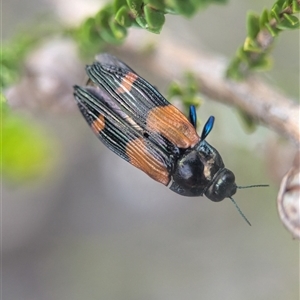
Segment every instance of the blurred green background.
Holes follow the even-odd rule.
[[[238,185],[269,183],[271,188],[238,191],[234,198],[252,224],[248,226],[240,216],[230,201],[214,203],[205,198],[185,198],[177,195],[114,155],[97,140],[75,107],[72,97],[72,85],[84,83],[84,62],[78,59],[75,47],[69,40],[57,39],[44,45],[42,49],[31,54],[23,71],[27,76],[17,88],[7,91],[9,106],[37,132],[31,139],[47,138],[41,146],[47,158],[40,174],[25,181],[2,181],[2,299],[28,300],[37,299],[131,299],[167,300],[188,299],[272,300],[299,299],[299,243],[291,237],[279,220],[276,208],[276,197],[281,175],[288,170],[293,154],[293,148],[268,129],[261,127],[252,135],[245,133],[235,109],[206,99],[199,111],[199,118],[204,122],[210,114],[216,116],[216,124],[207,141],[219,150],[227,167],[235,173]],[[248,8],[258,12],[272,5],[273,1],[233,1],[225,6],[212,6],[188,20],[178,16],[168,16],[160,37],[146,32],[145,36],[149,41],[172,38],[194,51],[200,48],[230,57],[245,38],[245,16]],[[2,3],[3,36],[7,39],[40,13],[54,14],[69,20],[76,19],[76,10],[81,10],[80,1],[38,0],[11,0]],[[291,97],[299,100],[299,32],[284,32],[277,43],[274,53],[274,69],[262,77]],[[165,94],[169,82],[160,79],[160,73],[152,74],[142,68],[142,63],[125,53],[127,63]],[[84,1],[89,9],[99,6],[99,1]],[[16,138],[15,147],[20,146]]]

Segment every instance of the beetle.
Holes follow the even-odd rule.
[[[97,56],[92,65],[86,65],[86,72],[89,78],[86,86],[74,85],[74,96],[80,111],[94,132],[103,143],[107,147],[119,156],[144,172],[152,178],[168,187],[174,192],[183,196],[205,196],[216,203],[226,198],[231,199],[244,219],[250,224],[235,202],[232,197],[240,187],[236,185],[234,173],[226,168],[219,152],[207,142],[206,138],[213,128],[215,118],[211,115],[205,124],[200,137],[197,133],[196,128],[197,119],[195,106],[190,107],[189,119],[163,97],[158,90],[124,63],[110,54],[104,53]]]

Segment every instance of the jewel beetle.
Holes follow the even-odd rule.
[[[199,137],[196,131],[196,111],[194,106],[190,107],[189,120],[176,107],[172,105],[149,83],[124,63],[110,54],[104,53],[97,56],[92,65],[86,66],[86,72],[89,78],[86,86],[74,85],[74,97],[83,116],[99,139],[111,150],[119,156],[144,172],[152,178],[168,187],[174,192],[183,196],[205,196],[214,202],[218,202],[226,198],[230,198],[246,221],[250,224],[235,202],[232,197],[240,187],[236,185],[234,173],[226,168],[218,151],[205,140],[213,128],[214,116],[209,117]]]

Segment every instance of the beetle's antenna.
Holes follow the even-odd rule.
[[[197,116],[196,109],[194,105],[190,105],[189,112],[189,119],[191,123],[194,127],[196,130],[197,124]]]
[[[215,120],[214,116],[210,116],[206,123],[205,123],[201,136],[201,140],[204,140],[210,132],[212,129],[214,124],[214,120]]]
[[[229,197],[237,209],[240,214],[249,225],[251,226],[251,223],[249,221],[238,206],[234,199],[230,197]],[[257,187],[267,187],[270,185],[264,184],[260,184],[258,185],[241,186],[236,186],[237,189],[241,189]]]
[[[251,226],[251,224],[244,214],[243,213],[233,198],[229,197],[237,209],[240,214],[249,225]]]
[[[270,185],[264,184],[258,184],[260,185],[256,185],[242,186],[236,186],[236,188],[241,189],[249,188],[258,187],[267,187]]]

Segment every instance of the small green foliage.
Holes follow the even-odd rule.
[[[109,23],[112,33],[116,40],[120,41],[124,40],[127,34],[127,32],[126,28],[125,28],[114,21],[112,19]]]
[[[244,45],[242,49],[246,52],[258,53],[262,52],[261,48],[259,46],[256,41],[257,40],[252,39],[249,37],[247,37],[244,43]]]
[[[165,17],[163,13],[155,9],[148,5],[147,4],[144,8],[145,19],[149,27],[148,30],[155,33],[159,33],[165,21]]]
[[[270,10],[264,9],[260,16],[252,12],[248,13],[247,18],[247,36],[242,47],[238,49],[236,55],[229,64],[226,75],[231,78],[238,80],[244,78],[248,71],[265,71],[271,68],[272,64],[272,60],[270,56],[273,47],[274,39],[284,30],[299,29],[300,27],[299,19],[294,15],[300,11],[300,1],[296,0],[277,0]]]
[[[108,4],[97,13],[95,17],[91,17],[84,21],[80,27],[73,31],[73,35],[77,41],[83,54],[88,55],[100,51],[107,43],[112,44],[119,44],[123,42],[127,34],[127,28],[134,25],[154,33],[160,33],[163,27],[165,20],[165,14],[169,13],[176,14],[180,14],[188,17],[193,15],[201,8],[214,3],[224,3],[228,0],[155,0],[115,0],[110,4]]]
[[[254,61],[252,66],[252,70],[257,71],[263,71],[270,70],[273,65],[273,61],[271,57],[267,55],[259,55],[259,57]]]
[[[267,24],[266,22],[265,27],[269,32],[272,38],[275,38],[277,35],[278,37],[279,29],[274,27],[268,23]]]
[[[130,17],[128,8],[124,6],[122,6],[117,12],[115,15],[115,19],[121,26],[126,27],[130,27],[132,25],[133,21],[134,20]]]
[[[299,19],[295,16],[287,14],[283,14],[284,20],[279,24],[278,24],[277,28],[281,30],[298,29],[300,28],[300,26]]]
[[[280,17],[281,9],[279,5],[277,4],[279,3],[275,3],[271,10],[270,15],[270,16],[275,18],[277,22],[280,22]],[[270,20],[268,19],[264,20],[263,20],[262,24],[266,23]],[[265,8],[265,11],[267,15],[269,14],[267,10]]]
[[[134,17],[139,17],[143,15],[143,11],[142,9],[144,4],[142,0],[127,0],[128,7],[129,7]]]
[[[293,1],[292,2],[292,11],[296,13],[299,13],[300,11],[299,1],[295,0]]]
[[[126,7],[124,8],[128,7],[127,5],[127,1],[125,0],[114,0],[113,3],[113,11],[115,15],[121,8]]]
[[[1,165],[1,172],[5,181],[18,182],[39,177],[49,171],[55,157],[53,150],[55,147],[51,146],[49,138],[42,130],[40,127],[36,126],[28,120],[25,119],[12,112],[5,101],[3,94],[1,94],[1,128],[0,128],[2,137],[1,142],[1,156],[2,160]]]
[[[188,114],[190,106],[193,105],[197,108],[199,107],[202,101],[199,95],[199,89],[196,78],[191,72],[187,72],[186,74],[185,72],[184,78],[182,83],[174,82],[169,85],[168,92],[168,99],[175,98],[173,97],[180,98],[180,99],[184,106],[185,112],[187,114]]]
[[[247,14],[247,29],[248,37],[253,40],[254,39],[255,39],[260,29],[259,18],[260,17],[256,14],[251,12]]]
[[[243,61],[242,60],[238,55],[239,50],[240,48],[237,51],[236,56],[232,59],[228,68],[226,72],[226,76],[229,78],[231,78],[237,80],[241,79],[241,70],[243,69],[242,66]]]
[[[169,85],[168,92],[168,99],[170,99],[174,97],[182,96],[183,95],[183,91],[180,84],[178,82],[174,81]]]
[[[257,127],[257,123],[256,120],[244,111],[239,109],[237,109],[237,111],[240,117],[241,117],[242,123],[244,126],[245,130],[251,133],[255,131]]]

